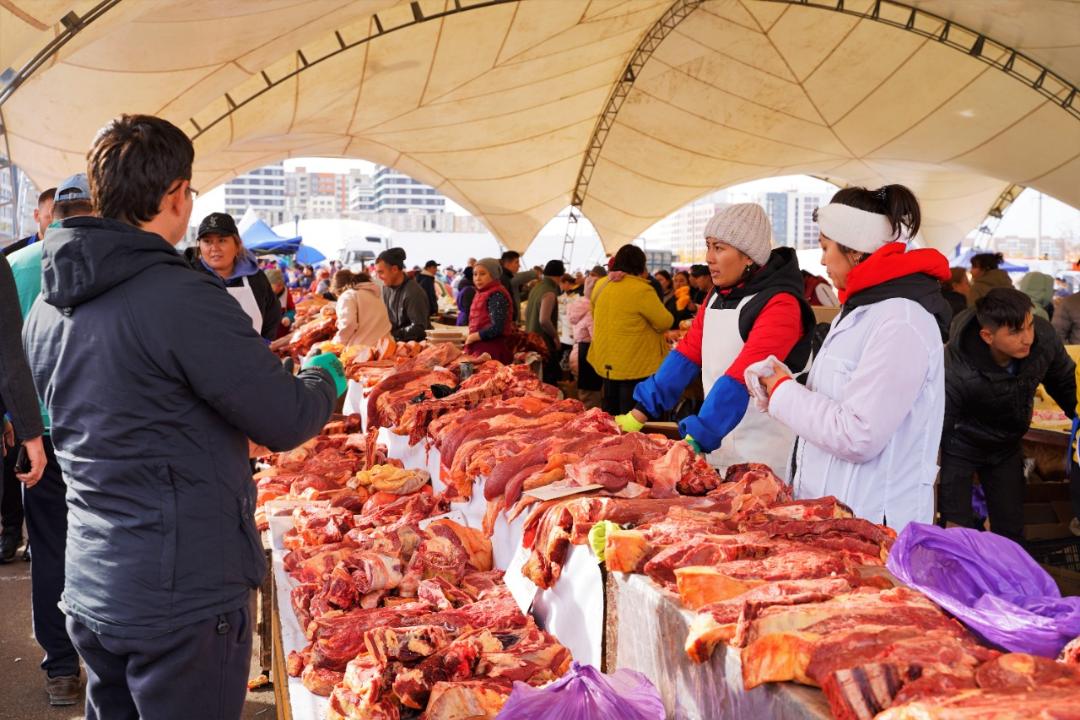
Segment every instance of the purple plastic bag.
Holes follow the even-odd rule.
[[[931,525],[910,522],[896,540],[887,561],[887,568],[902,582],[923,592],[987,642],[1007,650],[1056,658],[1065,644],[1080,635],[1080,597],[1063,598],[1051,577],[1016,543],[996,534],[963,528],[944,529]]]
[[[497,720],[665,720],[665,711],[657,689],[643,674],[623,668],[610,675],[602,674],[592,666],[579,664],[575,661],[568,672],[559,680],[543,688],[535,688],[521,682],[515,682],[510,698],[497,716]]]

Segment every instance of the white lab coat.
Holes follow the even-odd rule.
[[[932,522],[934,513],[934,487],[945,403],[943,349],[939,328],[933,316],[912,300],[895,298],[855,309],[842,320],[838,317],[813,363],[806,388],[790,380],[777,388],[769,404],[769,413],[798,434],[792,479],[796,498],[814,498],[833,495],[851,507],[857,516],[901,530],[909,521]]]

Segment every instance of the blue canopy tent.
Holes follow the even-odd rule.
[[[971,264],[971,258],[975,255],[994,252],[993,251],[976,248],[971,248],[960,253],[951,261],[950,266],[953,267],[970,268]],[[1026,265],[1019,265],[1005,260],[998,268],[1008,273],[1028,272],[1030,268]]]
[[[284,255],[294,255],[297,262],[308,265],[317,265],[326,261],[326,257],[316,249],[302,244],[302,237],[285,238],[276,234],[272,229],[261,220],[257,219],[240,234],[245,246],[257,255],[269,254]]]

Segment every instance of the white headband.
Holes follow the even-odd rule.
[[[821,233],[830,239],[853,250],[866,253],[872,253],[889,243],[898,240],[904,241],[908,240],[906,231],[902,230],[898,239],[888,218],[884,215],[865,211],[846,205],[833,203],[817,208],[817,220]]]

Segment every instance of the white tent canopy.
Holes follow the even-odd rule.
[[[96,130],[119,112],[147,112],[171,119],[196,139],[195,186],[203,190],[282,157],[322,155],[361,158],[393,166],[435,187],[481,219],[505,246],[523,251],[550,218],[573,202],[591,220],[610,251],[680,207],[717,188],[763,177],[806,173],[844,184],[907,183],[923,201],[927,242],[950,247],[981,222],[1008,189],[1026,185],[1080,207],[1080,3],[1057,0],[845,0],[417,0],[233,0],[66,0],[7,0],[0,4],[0,68],[23,69],[0,95],[6,154],[43,187],[79,169]]]

